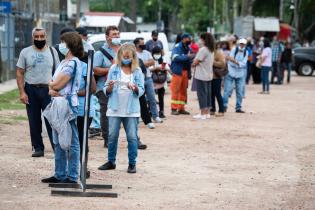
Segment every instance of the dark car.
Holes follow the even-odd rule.
[[[296,48],[293,50],[292,61],[292,69],[294,69],[297,73],[299,75],[306,76],[310,76],[313,74],[315,67],[315,47],[302,47],[300,48]]]

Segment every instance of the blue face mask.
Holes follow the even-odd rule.
[[[122,64],[125,65],[130,65],[132,63],[132,59],[122,59]]]
[[[60,45],[59,43],[59,51],[65,56],[68,54],[69,50],[66,45],[65,43],[61,43]]]

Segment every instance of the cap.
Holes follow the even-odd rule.
[[[67,32],[75,32],[75,30],[71,28],[67,27],[63,28],[62,28],[60,32],[60,36],[61,35]]]
[[[88,33],[86,28],[84,27],[79,27],[74,30],[77,31],[80,35],[87,36]]]
[[[247,44],[247,40],[244,38],[240,38],[239,40],[239,44]]]
[[[153,30],[151,34],[151,36],[158,36],[158,32],[155,30]]]
[[[183,33],[185,34],[182,34],[181,39],[188,38],[192,37],[187,33]]]

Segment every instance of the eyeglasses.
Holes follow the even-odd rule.
[[[39,39],[40,38],[44,39],[45,37],[45,35],[34,35],[34,39]]]

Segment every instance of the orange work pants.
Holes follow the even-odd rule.
[[[182,75],[178,75],[174,74],[173,73],[170,87],[171,89],[171,109],[174,110],[183,110],[185,109],[185,105],[187,102],[187,97],[188,79],[188,75],[187,70],[183,70],[182,73]]]

